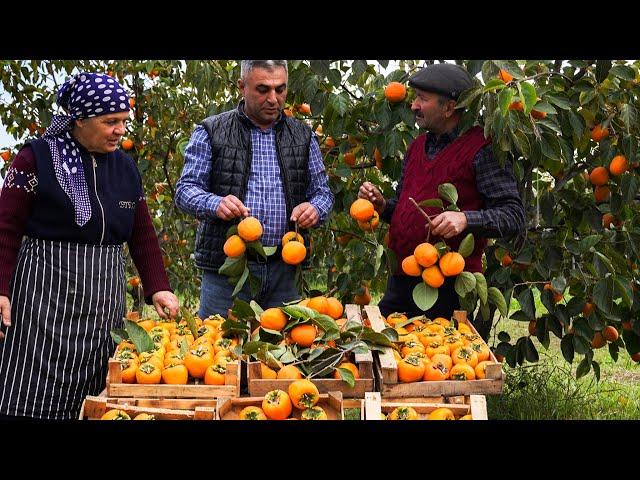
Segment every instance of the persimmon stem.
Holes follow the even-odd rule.
[[[427,214],[412,197],[409,197],[409,199],[422,215],[430,222],[431,222],[432,217]]]

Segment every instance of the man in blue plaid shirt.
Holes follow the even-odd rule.
[[[232,304],[233,285],[218,270],[225,260],[223,248],[228,228],[249,215],[257,218],[263,226],[261,241],[264,246],[279,246],[282,238],[287,231],[293,230],[297,221],[308,247],[307,229],[325,221],[332,207],[334,198],[328,186],[328,181],[318,143],[310,127],[295,119],[285,116],[282,111],[287,95],[288,68],[286,60],[242,60],[238,86],[243,97],[236,109],[209,117],[195,128],[185,152],[185,163],[177,188],[175,201],[177,206],[200,220],[196,237],[195,256],[196,265],[203,270],[199,314],[202,319],[213,314],[225,315]],[[251,295],[249,281],[237,296],[246,301],[253,299],[264,308],[279,306],[283,303],[300,298],[295,282],[295,267],[283,263],[279,250],[266,260],[247,252],[249,271],[262,283],[256,297]]]

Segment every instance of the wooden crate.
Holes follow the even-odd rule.
[[[240,411],[247,406],[256,406],[261,407],[264,396],[259,396],[255,397],[233,398],[219,398],[217,404],[216,419],[223,420],[238,420]],[[320,394],[320,398],[317,405],[324,409],[329,420],[341,420],[344,418],[343,403],[343,396],[341,392],[329,392],[325,394]],[[294,407],[291,417],[299,419],[302,412],[303,411]]]
[[[364,398],[365,393],[374,390],[374,376],[373,357],[371,351],[363,354],[355,354],[355,364],[357,365],[360,377],[355,380],[355,384],[353,388],[343,381],[331,378],[313,378],[312,380],[318,389],[320,393],[326,393],[334,391],[341,391],[344,398]],[[261,374],[261,362],[257,361],[252,361],[248,363],[247,375],[249,395],[253,397],[262,396],[269,391],[276,389],[287,391],[289,384],[294,380],[268,379],[262,379]],[[362,316],[358,305],[346,304],[345,311],[347,319],[362,323]]]
[[[487,420],[486,399],[484,395],[470,395],[462,398],[462,402],[460,402],[460,397],[451,397],[458,400],[447,403],[438,403],[422,401],[409,401],[405,398],[401,399],[382,399],[379,392],[371,392],[366,394],[364,402],[365,420],[382,420],[381,413],[387,415],[394,409],[401,406],[406,406],[414,408],[419,415],[419,420],[426,420],[429,413],[438,408],[446,407],[452,411],[456,419],[471,413],[473,420]]]
[[[99,420],[108,410],[115,409],[123,410],[132,418],[141,413],[153,414],[156,420],[215,420],[215,400],[157,399],[134,399],[112,398],[101,396],[87,396],[83,403],[79,417],[80,420]]]
[[[206,385],[200,380],[198,384],[194,383],[182,385],[154,384],[150,385],[142,384],[130,384],[122,382],[121,370],[119,360],[109,359],[109,368],[107,378],[107,396],[112,397],[156,398],[207,398],[234,397],[240,395],[240,361],[227,363],[227,368],[224,385]]]
[[[407,383],[398,383],[397,364],[391,348],[385,348],[383,352],[376,352],[377,359],[374,369],[378,382],[379,390],[383,397],[392,397],[396,398],[409,397],[427,397],[479,394],[497,394],[502,393],[504,382],[504,374],[502,370],[502,365],[491,351],[488,363],[486,369],[486,379],[468,380],[423,381]],[[385,327],[384,320],[377,306],[368,305],[364,307],[366,315],[374,331],[381,332]],[[453,316],[458,322],[467,324],[473,333],[477,334],[475,327],[469,322],[465,311],[455,311]]]

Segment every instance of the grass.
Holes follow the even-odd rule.
[[[620,351],[618,361],[614,362],[606,348],[595,350],[594,358],[600,365],[601,374],[599,383],[592,372],[576,381],[575,372],[578,364],[583,357],[577,354],[570,366],[566,361],[560,351],[560,339],[551,334],[551,342],[547,351],[536,338],[532,339],[540,355],[539,362],[511,368],[505,364],[504,369],[506,376],[503,394],[496,396],[487,396],[488,415],[490,419],[522,419],[526,420],[549,419],[559,420],[570,419],[640,419],[640,365],[634,362],[625,351]],[[524,335],[528,335],[527,322],[508,321],[500,320],[491,331],[490,341],[501,331],[506,331],[514,341]],[[534,295],[536,308],[540,312],[543,308],[538,295]],[[512,306],[512,310],[519,307],[516,301]]]

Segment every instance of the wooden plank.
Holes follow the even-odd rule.
[[[440,402],[435,402],[425,401],[419,398],[409,402],[407,398],[395,399],[390,399],[382,398],[379,392],[373,392],[367,394],[364,401],[365,407],[365,419],[370,420],[378,420],[383,419],[381,414],[387,415],[394,409],[398,407],[413,407],[419,415],[419,420],[427,420],[429,414],[438,408],[447,408],[452,411],[456,419],[460,419],[464,415],[471,414],[474,420],[487,420],[486,405],[486,398],[482,395],[474,395],[467,397],[451,397],[457,402],[462,398],[462,403]]]
[[[242,409],[248,406],[256,406],[261,407],[264,397],[261,396],[257,397],[227,398],[219,398],[216,413],[216,419],[221,420],[239,420],[239,414]],[[344,417],[344,411],[342,403],[343,397],[341,392],[330,392],[326,394],[321,394],[317,405],[324,409],[329,420],[342,420]],[[299,419],[302,412],[303,411],[294,407],[292,412],[291,417]]]
[[[390,347],[384,347],[383,352],[376,352],[381,366],[381,382],[385,384],[390,383],[394,384],[398,382],[397,371],[397,363]],[[373,330],[377,332],[382,332],[386,327],[382,316],[378,307],[374,305],[367,305],[364,307],[365,312]]]
[[[157,398],[164,397],[187,398],[210,398],[238,396],[240,392],[240,371],[239,361],[228,363],[225,378],[225,385],[207,385],[203,383],[182,385],[155,384],[151,385],[132,384],[122,383],[122,379],[119,360],[109,359],[109,373],[107,379],[107,394],[111,397],[134,397]]]
[[[347,383],[341,380],[330,378],[311,378],[321,394],[333,391],[341,391],[344,397],[353,398],[363,398],[365,393],[374,390],[373,369],[373,362],[363,362],[358,365],[359,369],[360,378],[355,380],[354,387],[350,387]],[[262,397],[269,391],[277,389],[288,391],[288,387],[295,380],[289,379],[261,379],[261,369],[259,361],[248,362],[248,383],[249,395],[253,397]]]
[[[173,409],[194,410],[198,407],[216,407],[217,403],[215,398],[204,398],[200,399],[190,398],[138,398],[115,397],[109,398],[109,402],[124,405],[133,405],[150,408],[166,408]]]
[[[360,307],[361,306],[352,304],[346,304],[345,311],[346,317],[348,321],[354,321],[360,324],[363,324]],[[364,353],[356,353],[355,358],[356,364],[358,364],[360,369],[362,368],[361,364],[368,363],[373,363],[373,357],[371,351]],[[361,378],[364,372],[360,371]]]
[[[125,411],[132,419],[136,416],[142,413],[146,413],[152,415],[158,420],[192,420],[196,419],[207,420],[213,420],[215,417],[215,407],[207,406],[199,406],[192,410],[183,409],[155,408],[130,404],[112,403],[103,397],[96,397],[88,396],[83,403],[83,406],[81,410],[80,419],[99,420],[108,410],[117,409]]]

